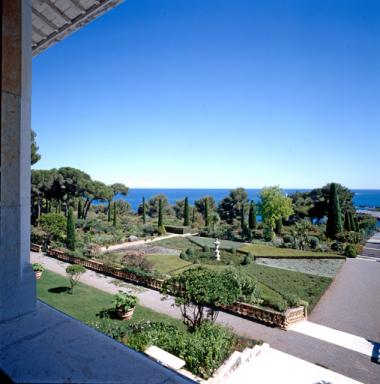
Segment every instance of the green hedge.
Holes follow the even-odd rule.
[[[165,225],[165,228],[166,232],[176,234],[184,234],[189,233],[191,232],[191,228],[186,226],[179,226],[169,225]]]

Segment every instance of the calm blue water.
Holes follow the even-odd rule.
[[[228,195],[231,189],[130,189],[127,198],[122,197],[130,204],[133,210],[137,210],[138,206],[141,203],[143,195],[147,200],[158,194],[164,194],[168,199],[170,204],[174,204],[174,202],[188,196],[190,204],[194,204],[194,201],[206,196],[211,196],[218,202]],[[352,190],[355,193],[354,200],[355,207],[366,208],[380,207],[380,190]],[[258,201],[260,189],[246,189],[251,200]],[[286,194],[290,194],[299,191],[301,192],[310,190],[306,189],[285,189]]]

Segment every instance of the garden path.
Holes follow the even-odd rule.
[[[379,340],[375,333],[375,327],[379,330],[380,307],[379,302],[380,278],[380,264],[357,260],[348,260],[339,272],[335,281],[316,307],[310,318],[313,322],[340,330],[373,340]],[[217,321],[227,325],[240,335],[263,340],[278,350],[368,384],[378,384],[380,375],[380,365],[372,362],[368,354],[360,353],[353,348],[342,347],[337,340],[332,340],[324,338],[319,335],[311,335],[296,329],[285,331],[271,327],[229,314],[221,312]],[[134,292],[139,298],[141,304],[154,310],[177,318],[181,315],[176,308],[172,306],[173,300],[162,301],[159,292],[119,281],[115,284],[117,280],[97,273],[88,269],[81,279],[83,283],[113,294],[122,289]],[[68,264],[38,253],[31,253],[31,261],[44,263],[45,268],[65,276],[65,269]],[[361,320],[356,318],[360,313],[363,323],[360,327]],[[336,316],[342,321],[333,321]],[[360,294],[355,294],[358,288]]]
[[[100,247],[102,252],[119,250],[120,249],[124,249],[128,247],[140,245],[144,245],[148,244],[162,240],[169,239],[175,237],[186,237],[198,235],[195,233],[187,233],[185,234],[172,234],[161,236],[154,237],[153,239],[140,240],[118,244],[111,246]]]

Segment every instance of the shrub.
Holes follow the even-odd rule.
[[[344,251],[345,256],[352,258],[355,258],[357,256],[357,252],[356,247],[352,244],[347,244]]]
[[[133,254],[126,254],[123,258],[123,262],[126,266],[131,267],[136,267],[147,272],[152,272],[154,268],[154,263],[146,259],[146,257],[142,254],[138,252],[137,252]]]
[[[263,239],[264,235],[263,234],[263,230],[261,229],[257,229],[255,230],[254,231],[253,229],[252,234],[255,239]]]
[[[186,253],[187,255],[191,257],[194,256],[194,249],[190,247],[191,248],[187,248]]]
[[[145,224],[143,227],[143,232],[144,236],[153,236],[156,231],[154,227],[153,226],[149,224]]]
[[[316,250],[319,245],[319,240],[318,238],[314,236],[310,236],[308,239],[309,244],[311,249],[312,249]]]
[[[207,322],[202,325],[191,333],[163,323],[154,323],[146,322],[129,326],[126,343],[131,347],[143,352],[148,346],[155,345],[183,359],[186,363],[186,368],[193,373],[206,379],[211,376],[214,370],[219,367],[232,351],[233,346],[236,342],[236,338],[231,331],[224,327]]]
[[[33,271],[36,272],[43,272],[44,270],[44,268],[42,264],[38,263],[33,263],[32,266]]]
[[[203,252],[208,253],[212,252],[211,251],[209,246],[206,245],[202,247]]]
[[[78,283],[81,276],[86,270],[83,266],[78,264],[73,264],[75,265],[71,265],[66,268],[66,272],[69,277],[70,285],[69,293],[73,293],[73,289],[76,284]]]
[[[268,225],[265,225],[263,229],[263,237],[265,241],[272,241],[273,237],[274,237],[274,233],[272,227]]]
[[[63,215],[54,213],[48,213],[43,215],[42,215],[39,221],[42,230],[48,234],[48,241],[54,240],[61,241],[65,239],[66,231],[66,226],[67,224],[66,219]]]
[[[294,239],[294,237],[288,234],[287,234],[283,236],[283,241],[285,244],[289,244],[293,243]]]
[[[237,251],[236,252],[236,248],[232,247],[228,250],[232,255],[236,255]]]
[[[117,310],[121,310],[124,312],[126,312],[136,306],[138,302],[138,298],[136,296],[127,294],[127,293],[120,291],[114,296],[113,303],[113,304]]]
[[[253,255],[250,253],[246,254],[244,256],[241,264],[244,265],[248,265],[252,263],[253,261]]]
[[[200,326],[205,320],[215,321],[218,313],[217,306],[224,305],[230,305],[243,295],[243,280],[245,289],[244,295],[255,296],[256,286],[253,280],[249,280],[253,283],[249,286],[247,282],[238,276],[237,272],[232,269],[224,271],[220,273],[206,268],[199,267],[187,270],[176,276],[174,276],[164,282],[161,292],[166,296],[171,295],[175,296],[175,303],[180,309],[183,321],[189,330],[194,330]]]
[[[189,259],[189,257],[187,253],[183,251],[180,253],[180,258],[183,260],[188,261]]]
[[[333,241],[331,244],[331,250],[335,251],[336,252],[342,253],[343,251],[343,244],[341,242],[337,241]]]

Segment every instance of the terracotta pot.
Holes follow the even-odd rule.
[[[121,309],[117,309],[118,314],[120,318],[120,319],[125,320],[129,320],[131,319],[135,309],[135,307],[132,308],[125,312],[125,311]]]
[[[42,274],[42,272],[40,271],[35,271],[35,276],[37,280],[41,278]]]

